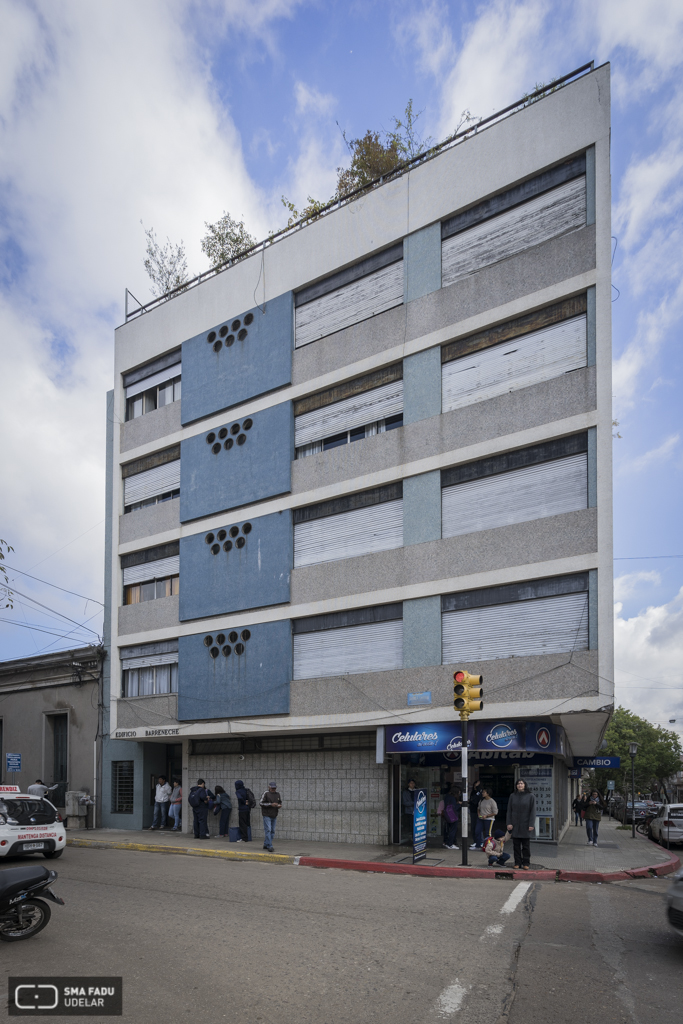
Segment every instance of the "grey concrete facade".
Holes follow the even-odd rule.
[[[140,779],[164,759],[154,747],[182,739],[184,785],[197,774],[231,789],[234,771],[256,791],[273,773],[284,789],[288,838],[341,837],[346,841],[385,842],[389,827],[389,763],[377,764],[367,751],[336,753],[249,754],[239,764],[228,755],[191,755],[192,739],[306,734],[323,728],[342,732],[371,731],[389,724],[452,721],[452,665],[442,664],[441,595],[575,573],[588,573],[589,640],[586,651],[499,658],[462,666],[486,676],[487,716],[541,719],[564,726],[575,753],[592,753],[608,720],[612,677],[611,344],[609,117],[609,68],[604,66],[266,249],[264,303],[307,286],[403,241],[404,303],[292,351],[291,385],[246,399],[228,413],[220,409],[182,427],[179,402],[126,423],[121,375],[223,322],[236,309],[250,309],[263,258],[251,257],[117,329],[113,421],[122,424],[113,434],[107,591],[111,660],[106,758],[133,759]],[[233,630],[401,601],[403,605],[403,667],[395,670],[291,681],[289,713],[210,718],[178,722],[175,694],[122,699],[119,647]],[[403,547],[292,569],[289,601],[180,623],[177,596],[122,608],[121,555],[270,515],[401,482],[403,498]],[[290,462],[291,489],[264,489],[265,498],[229,509],[230,495],[204,507],[216,510],[181,524],[177,500],[123,515],[120,465],[182,441],[199,466],[209,432],[287,404],[401,362],[404,396],[403,427]],[[442,538],[441,471],[582,432],[588,432],[587,507],[448,538]],[[586,160],[586,224],[441,287],[441,222],[580,153]],[[586,361],[575,370],[442,413],[442,347],[574,297],[586,295]],[[325,780],[345,783],[333,791],[356,817],[341,819],[325,802]],[[432,692],[431,707],[408,708],[407,694]],[[367,789],[361,797],[351,775],[335,777],[334,772],[363,771]],[[310,787],[298,784],[297,772],[309,772]],[[148,810],[136,810],[130,822],[141,823]]]

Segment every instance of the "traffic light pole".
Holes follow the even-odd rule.
[[[468,853],[469,839],[468,835],[469,813],[468,790],[468,722],[466,717],[461,715],[461,732],[462,736],[461,749],[461,765],[463,790],[461,808],[461,846],[462,850],[461,859],[462,866],[468,866]]]

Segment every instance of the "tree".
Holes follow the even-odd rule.
[[[183,240],[180,244],[173,245],[168,238],[163,246],[158,242],[153,228],[145,229],[142,225],[147,239],[146,256],[143,262],[146,271],[152,283],[151,290],[156,297],[162,297],[186,284],[188,280],[187,263]]]
[[[243,251],[256,244],[256,240],[252,237],[246,229],[243,220],[239,221],[234,220],[230,214],[224,211],[222,217],[214,224],[205,223],[208,232],[201,241],[201,249],[209,259],[213,267],[217,267],[232,260],[239,258]]]
[[[631,761],[629,753],[629,744],[634,741],[639,745],[635,763],[636,790],[650,794],[655,782],[655,788],[662,789],[667,796],[666,783],[669,778],[681,769],[681,743],[677,733],[657,726],[619,706],[615,711],[605,734],[606,747],[600,754],[621,757],[621,769],[599,769],[591,774],[591,784],[601,792],[605,792],[607,780],[611,778],[615,779],[618,790],[624,794],[631,794]]]
[[[13,609],[13,594],[9,586],[10,581],[4,566],[0,566],[0,574],[4,580],[4,585],[0,585],[0,608],[5,609]],[[4,540],[0,538],[0,562],[5,561],[5,555],[3,552],[3,546],[8,554],[15,549]]]

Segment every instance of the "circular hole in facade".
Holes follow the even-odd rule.
[[[218,433],[218,437],[222,440],[226,437],[228,433],[227,428],[223,428],[222,427]]]
[[[224,338],[227,333],[228,333],[228,327],[224,324],[220,329],[218,333],[221,338]]]
[[[238,336],[238,340],[242,341],[246,338],[248,333],[246,329],[244,328],[243,328],[239,331]]]
[[[235,542],[236,547],[240,549],[245,546],[246,542],[245,538],[243,537],[238,537],[236,541]]]
[[[210,655],[213,659],[217,658],[220,652],[218,647],[211,647],[210,652],[209,650]]]
[[[214,543],[211,547],[211,552],[214,556],[218,554],[220,550],[220,546],[218,543]]]
[[[217,353],[221,350],[222,346],[222,341],[218,338],[213,345],[213,350]]]
[[[216,438],[215,432],[211,432],[207,434],[206,440],[207,444],[213,444]]]
[[[226,657],[230,656],[232,652],[230,645],[225,645],[222,649],[222,654]]]
[[[217,443],[213,444],[212,449],[211,449],[214,454],[218,454],[221,450],[221,446],[220,442],[215,442]]]
[[[248,313],[244,318],[244,323],[247,327],[248,326],[253,322],[254,317],[252,313]]]
[[[246,435],[244,434],[239,434],[237,438],[237,444],[241,446],[242,445],[246,442]]]
[[[232,631],[229,635],[229,638],[230,642],[234,644],[238,639],[238,634],[236,631]]]
[[[216,339],[216,331],[212,331],[208,334],[207,338],[207,342],[209,343],[213,343]]]
[[[241,639],[246,642],[250,639],[251,635],[250,630],[248,629],[244,629],[241,633]]]
[[[219,646],[224,644],[225,642],[225,635],[221,633],[216,636],[216,642]]]
[[[205,637],[203,642],[206,647],[210,647],[213,643],[213,637],[209,635]]]
[[[209,544],[213,543],[214,539],[214,534],[211,532],[206,535],[205,540],[206,543]]]
[[[240,426],[239,423],[235,423],[231,425],[230,430],[230,434],[234,435],[238,434],[240,430]]]
[[[239,330],[241,325],[241,321],[239,319],[235,319],[232,323],[231,325],[231,329],[233,332],[237,332]]]
[[[253,420],[251,418],[247,418],[243,423],[242,428],[245,432],[246,431],[250,430],[253,424]]]
[[[235,537],[237,536],[239,532],[239,528],[236,526],[232,526],[230,529],[230,536],[234,538]]]
[[[224,446],[225,450],[230,450],[233,446],[234,443],[232,438],[228,437],[226,441],[224,442]]]
[[[226,347],[230,347],[234,344],[235,338],[234,334],[230,334],[226,339],[225,343]]]
[[[234,649],[236,654],[239,655],[243,654],[245,649],[244,644],[240,642],[236,644]]]
[[[243,534],[247,535],[251,532],[252,528],[251,524],[247,522],[243,525],[242,530]]]
[[[228,540],[223,545],[223,549],[225,552],[229,552],[232,548],[232,541]]]
[[[226,530],[222,529],[220,530],[219,530],[217,534],[217,538],[220,542],[224,541],[227,535]]]

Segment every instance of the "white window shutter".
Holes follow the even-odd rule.
[[[179,575],[179,554],[166,558],[128,567],[123,569],[123,582],[125,586],[154,580]]]
[[[403,303],[403,260],[399,261],[332,291],[297,308],[295,314],[295,347],[299,348]]]
[[[294,524],[294,568],[353,557],[401,547],[403,543],[403,505],[402,498],[337,514]]]
[[[403,620],[391,620],[293,635],[294,679],[301,679],[392,670],[403,667]]]
[[[403,412],[403,380],[399,379],[365,392],[322,407],[295,417],[295,446],[298,448],[341,432],[363,426]]]
[[[124,478],[124,506],[128,506],[179,488],[180,484],[180,459],[172,461],[128,477]]]

